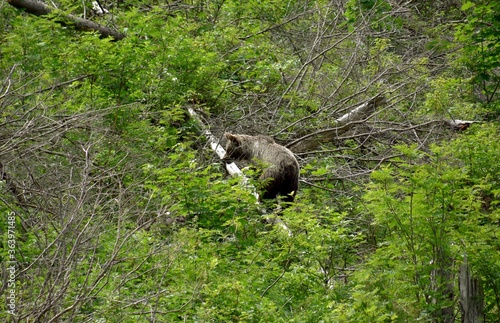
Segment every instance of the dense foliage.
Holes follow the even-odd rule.
[[[0,1],[0,213],[2,272],[0,318],[14,322],[172,322],[176,321],[237,322],[459,322],[461,315],[459,272],[464,263],[483,289],[485,322],[494,322],[500,317],[500,189],[499,20],[500,4],[495,1],[389,1],[383,0],[291,1],[99,1],[110,13],[97,15],[90,1],[46,1],[57,8],[52,15],[37,17]],[[248,186],[226,175],[222,164],[210,149],[200,125],[189,117],[186,107],[193,107],[218,138],[225,132],[272,135],[282,145],[325,130],[338,132],[334,140],[320,142],[313,150],[295,151],[302,168],[300,188],[295,203],[279,214],[289,230],[267,223]],[[81,31],[60,17],[69,14],[123,31],[125,39],[101,38],[96,31]],[[368,116],[339,127],[338,121],[356,106],[384,96],[386,104],[374,108]],[[448,126],[458,119],[476,121],[471,125]],[[250,184],[256,184],[252,171],[248,170]]]

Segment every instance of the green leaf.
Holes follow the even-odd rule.
[[[475,6],[475,3],[471,2],[472,1],[468,1],[462,5],[461,10],[464,11],[465,11]]]

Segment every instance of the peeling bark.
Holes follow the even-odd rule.
[[[451,128],[458,131],[462,131],[467,129],[472,123],[475,123],[475,121],[471,121],[454,119],[452,120],[445,120],[444,123]]]

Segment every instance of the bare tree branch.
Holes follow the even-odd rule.
[[[54,90],[73,83],[74,82],[88,77],[91,75],[81,75],[79,76],[74,78],[63,82],[58,83],[46,88],[38,90],[37,91],[25,94],[22,95],[23,98],[29,97],[30,96],[48,91]]]
[[[295,153],[306,152],[314,149],[320,145],[321,143],[330,142],[336,137],[352,128],[356,121],[360,121],[368,116],[373,112],[375,108],[387,102],[384,96],[377,95],[377,96],[373,98],[342,116],[335,121],[336,127],[334,128],[324,129],[311,133],[299,138],[287,145],[288,148]]]

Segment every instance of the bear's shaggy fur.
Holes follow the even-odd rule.
[[[260,196],[261,199],[273,199],[280,195],[285,202],[293,202],[295,196],[298,189],[299,171],[299,165],[295,157],[291,151],[285,147],[278,144],[270,137],[261,135],[255,136],[225,133],[227,141],[226,150],[226,154],[223,158],[223,161],[228,162],[235,160],[255,161],[264,163],[265,167],[259,179],[262,183],[263,187]]]

